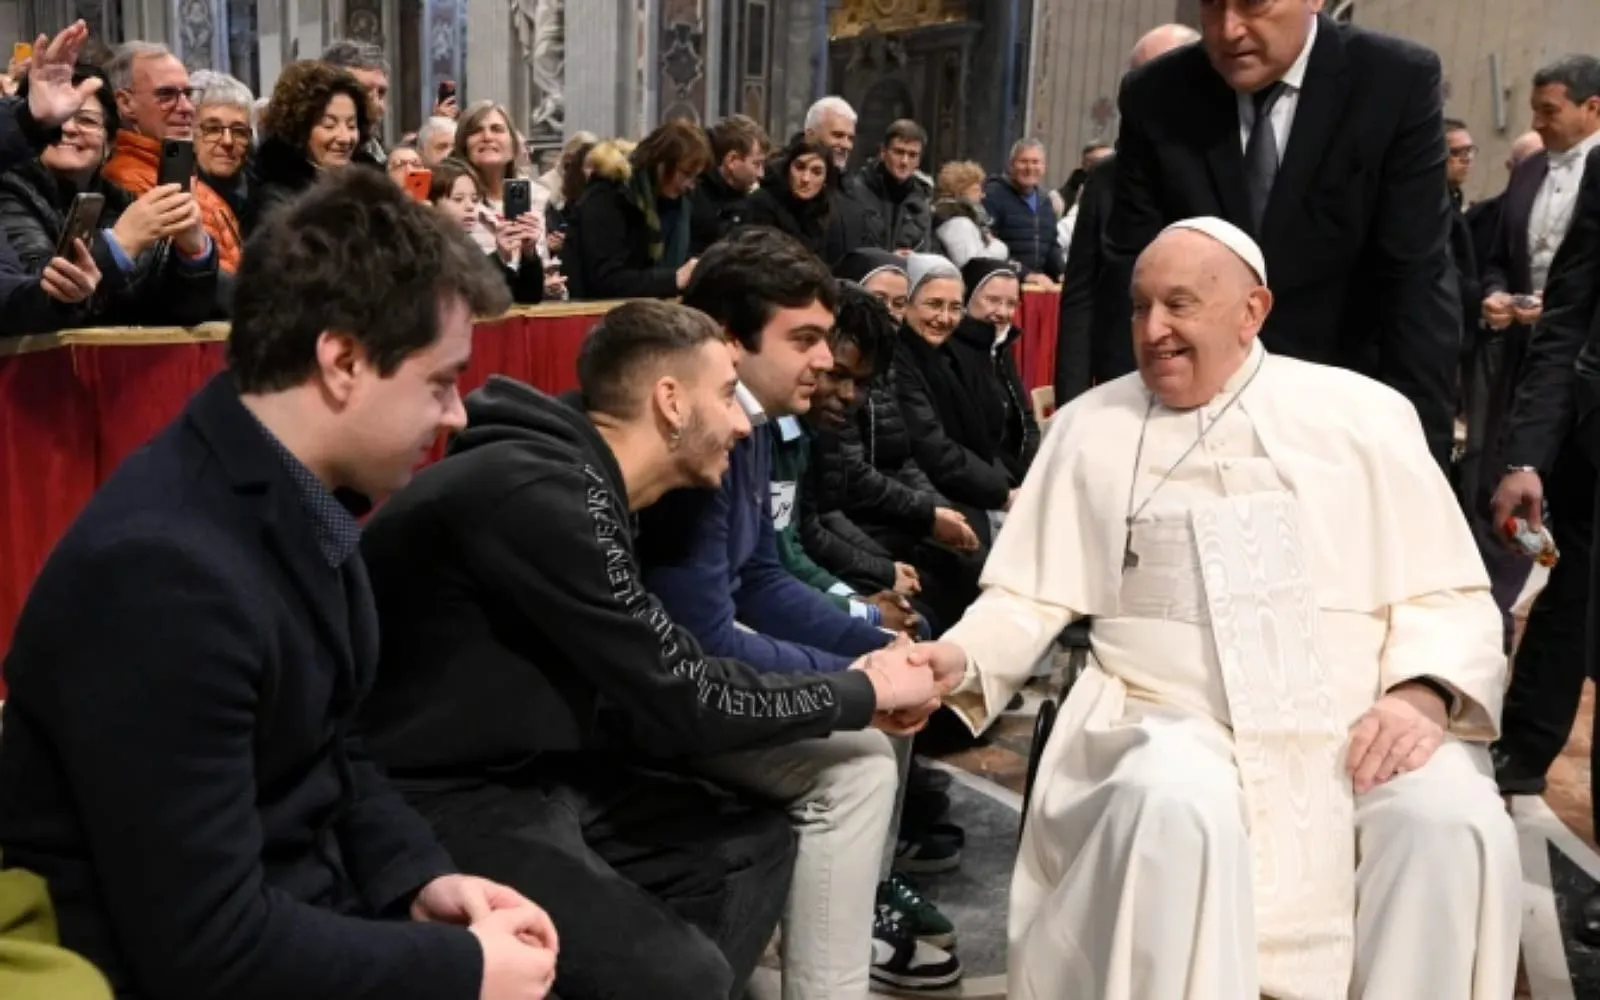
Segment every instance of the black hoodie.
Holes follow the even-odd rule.
[[[546,754],[608,753],[669,758],[783,744],[869,724],[876,703],[870,681],[860,670],[824,676],[763,674],[736,660],[709,657],[641,585],[625,484],[609,446],[577,407],[498,375],[466,400],[469,424],[444,458],[380,508],[364,532],[362,547],[379,609],[382,654],[377,683],[362,712],[368,747],[398,777],[487,777],[490,772]]]

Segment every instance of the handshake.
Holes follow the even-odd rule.
[[[851,669],[863,671],[871,680],[876,696],[877,711],[872,724],[891,735],[905,736],[913,734],[925,726],[933,711],[940,707],[941,701],[961,683],[967,668],[967,656],[960,647],[945,642],[912,643],[902,637],[886,648],[863,656],[852,664]]]

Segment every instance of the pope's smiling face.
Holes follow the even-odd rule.
[[[1132,284],[1134,349],[1142,381],[1165,407],[1187,409],[1208,404],[1243,363],[1271,308],[1272,296],[1240,258],[1210,236],[1189,230],[1172,230],[1157,238],[1138,259]]]

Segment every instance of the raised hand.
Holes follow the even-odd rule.
[[[29,88],[28,99],[29,112],[35,121],[46,127],[53,128],[61,125],[81,108],[89,96],[100,88],[100,80],[91,77],[76,85],[72,83],[73,70],[89,34],[85,21],[79,20],[50,39],[41,34],[35,42],[33,56],[28,71]]]

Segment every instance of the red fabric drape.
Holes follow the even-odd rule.
[[[49,552],[98,485],[95,464],[97,430],[93,397],[74,370],[75,357],[69,348],[0,358],[0,651],[8,648],[15,620],[30,585]]]
[[[1016,345],[1019,370],[1025,389],[1030,392],[1038,386],[1053,385],[1059,317],[1060,296],[1058,292],[1027,292],[1023,297],[1017,321],[1023,332]]]
[[[121,462],[179,414],[191,395],[224,366],[225,345],[219,342],[185,342],[168,344],[71,346],[0,358],[0,656],[7,648],[28,589],[52,547],[95,491]],[[481,386],[491,374],[502,373],[556,394],[576,388],[576,361],[583,338],[600,317],[590,314],[565,316],[514,316],[478,325],[474,333],[474,354],[462,382],[463,393]]]

